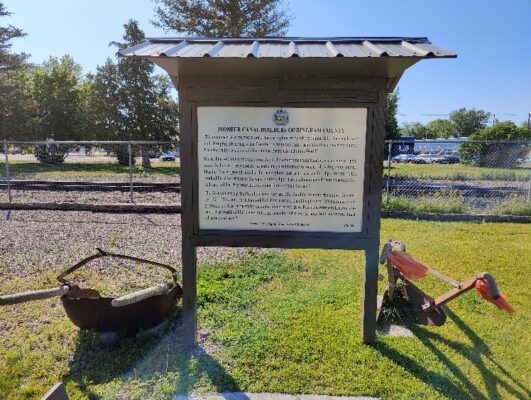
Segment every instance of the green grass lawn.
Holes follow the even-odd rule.
[[[206,351],[187,357],[180,352],[180,328],[178,322],[169,321],[157,331],[127,338],[113,345],[101,345],[93,333],[80,331],[69,322],[57,300],[3,308],[0,318],[0,399],[39,398],[55,381],[64,380],[72,399],[169,399],[177,392],[233,391],[369,395],[389,399],[530,399],[529,334],[529,282],[525,277],[530,261],[531,226],[518,224],[424,222],[387,219],[382,221],[382,240],[391,237],[403,240],[416,258],[458,280],[463,280],[480,271],[492,273],[516,310],[512,316],[500,311],[471,291],[449,304],[447,323],[441,327],[413,327],[414,339],[379,335],[375,346],[362,345],[360,337],[360,320],[362,269],[362,253],[350,251],[294,250],[253,254],[239,261],[205,264],[199,266],[199,321]],[[448,286],[427,277],[419,285],[433,295],[446,291]],[[30,277],[30,284],[44,286],[53,282],[53,273],[41,271]],[[1,288],[7,292],[29,285],[21,279],[6,277]]]
[[[113,162],[68,162],[68,159],[65,163],[53,165],[48,165],[38,162],[14,161],[10,161],[10,173],[13,178],[38,179],[43,177],[61,179],[61,177],[98,178],[128,176],[129,172],[129,167]],[[180,170],[180,166],[178,162],[152,162],[152,169],[144,169],[138,161],[133,167],[133,172],[135,176],[174,176],[179,174]],[[0,173],[4,174],[4,166],[0,162]]]
[[[490,205],[472,206],[467,198],[454,191],[441,191],[429,196],[416,196],[418,197],[407,196],[389,195],[389,201],[384,193],[382,205],[382,210],[386,212],[432,213],[437,214],[463,214],[500,215],[523,216],[531,216],[531,203],[522,196],[502,198],[497,201],[492,201]]]
[[[478,167],[459,164],[408,164],[392,163],[391,168],[391,177],[401,179],[420,179],[443,180],[491,180],[514,181],[527,181],[530,179],[531,169],[528,165],[516,168],[496,168]],[[387,169],[384,165],[384,174],[387,174]]]

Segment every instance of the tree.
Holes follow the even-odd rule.
[[[518,127],[510,120],[505,122],[499,122],[492,126],[472,134],[467,142],[462,144],[459,151],[460,163],[477,166],[506,168],[515,166],[518,159],[525,156],[528,152],[530,146],[518,142],[524,140],[531,140],[531,130],[525,127]],[[509,143],[488,142],[474,142],[474,140],[481,141],[481,140],[504,141],[509,141]],[[510,141],[516,142],[511,144]]]
[[[34,139],[51,141],[47,144],[35,146],[35,155],[38,160],[44,163],[53,164],[62,163],[72,146],[52,144],[53,140],[78,140],[84,138],[83,123],[85,116],[81,108],[80,96],[81,66],[75,62],[71,56],[66,55],[61,58],[52,57],[42,65],[29,71],[28,86],[33,106],[30,127],[30,134]]]
[[[400,136],[413,136],[417,139],[427,139],[427,131],[426,126],[419,122],[406,122],[401,125],[399,132],[400,132]]]
[[[34,105],[28,87],[28,76],[29,74],[27,70],[6,70],[0,72],[0,140],[18,140],[29,137],[31,133],[31,121]]]
[[[483,110],[478,110],[474,109],[468,110],[465,108],[461,108],[450,113],[449,118],[450,122],[454,125],[457,135],[467,137],[487,127],[487,123],[492,114]]]
[[[82,107],[87,115],[87,125],[84,129],[88,136],[97,140],[110,140],[122,138],[126,135],[124,120],[121,113],[122,109],[120,103],[120,86],[121,82],[118,72],[118,66],[109,57],[103,66],[97,66],[97,70],[96,74],[88,73],[81,87],[81,95]]]
[[[30,104],[25,83],[25,76],[22,67],[26,67],[26,60],[28,55],[24,53],[18,54],[11,53],[12,40],[26,35],[23,31],[10,25],[4,26],[0,24],[0,139],[16,139],[28,133]],[[0,18],[11,15],[6,9],[2,2],[0,2]]]
[[[155,11],[159,21],[152,21],[155,26],[160,27],[168,31],[174,31],[191,35],[214,37],[239,37],[284,36],[290,24],[291,17],[282,0],[154,0],[157,4]]]
[[[450,120],[446,119],[438,119],[431,121],[425,126],[426,132],[426,138],[446,138],[458,136],[458,132],[456,126]]]
[[[12,39],[24,37],[26,34],[21,29],[13,27],[11,24],[7,26],[0,26],[0,72],[15,69],[21,67],[24,63],[28,56],[27,54],[23,53],[18,54],[10,52],[12,45],[10,42]],[[0,2],[0,17],[3,17],[11,15],[4,6],[2,2]]]
[[[84,96],[93,131],[99,138],[109,140],[137,140],[141,141],[160,140],[173,140],[179,137],[178,112],[177,103],[171,98],[171,90],[172,86],[168,78],[158,75],[154,75],[154,65],[148,61],[137,59],[121,58],[116,65],[112,60],[108,59],[105,65],[97,68],[97,74],[88,77],[88,87]],[[121,50],[142,42],[145,38],[144,33],[139,27],[137,21],[131,20],[124,25],[125,31],[122,43],[115,42],[111,43]],[[141,146],[143,168],[150,168],[150,149],[146,146]],[[128,156],[124,148],[118,149],[114,149],[120,163],[128,163]]]
[[[42,140],[48,139],[59,140],[78,140],[83,138],[82,124],[83,116],[80,98],[81,66],[75,62],[71,56],[65,55],[59,59],[53,56],[41,66],[33,69],[30,74],[29,85],[35,109],[32,124],[33,137]]]
[[[400,134],[398,126],[397,117],[398,102],[399,98],[399,93],[397,89],[396,91],[387,95],[386,118],[386,135],[385,140],[396,140],[400,138]]]

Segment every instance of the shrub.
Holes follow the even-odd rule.
[[[112,151],[116,157],[119,164],[122,165],[128,166],[129,164],[129,154],[127,146],[121,145],[117,145],[112,148]],[[134,148],[133,150],[132,165],[134,165],[136,161],[135,159]]]
[[[530,144],[521,142],[525,140],[531,140],[531,130],[523,127],[519,128],[512,122],[500,122],[489,128],[484,129],[471,135],[468,142],[462,144],[459,151],[459,159],[462,164],[485,167],[508,168],[514,167],[517,163],[517,159],[525,156],[529,152]],[[514,143],[498,143],[480,142],[484,140],[514,141]]]
[[[45,143],[47,144],[41,144],[35,145],[33,152],[38,161],[44,164],[60,164],[64,162],[70,150],[71,146],[63,144]]]

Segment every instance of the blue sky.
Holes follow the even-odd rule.
[[[438,117],[427,114],[445,114],[460,107],[479,108],[495,113],[500,120],[513,120],[518,123],[526,120],[531,108],[531,0],[376,0],[368,1],[346,0],[286,0],[295,18],[288,32],[289,36],[428,36],[433,43],[459,53],[458,59],[422,61],[407,70],[400,83],[399,121],[428,121]],[[32,53],[31,61],[40,63],[51,55],[58,56],[69,54],[83,66],[85,72],[92,71],[108,57],[114,55],[114,49],[107,46],[110,41],[121,39],[123,24],[130,18],[137,19],[148,36],[169,36],[177,33],[166,33],[149,23],[154,17],[152,0],[3,0],[4,4],[14,15],[1,21],[2,25],[9,23],[23,29],[29,36],[16,41],[14,50]]]

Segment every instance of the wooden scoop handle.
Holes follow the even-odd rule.
[[[139,302],[148,298],[164,294],[173,288],[174,284],[165,283],[161,283],[146,289],[141,290],[112,300],[111,305],[114,307],[120,307]]]
[[[71,288],[67,285],[63,285],[57,288],[23,292],[9,295],[0,296],[0,305],[11,305],[31,301],[36,300],[40,300],[60,296],[67,293]]]

